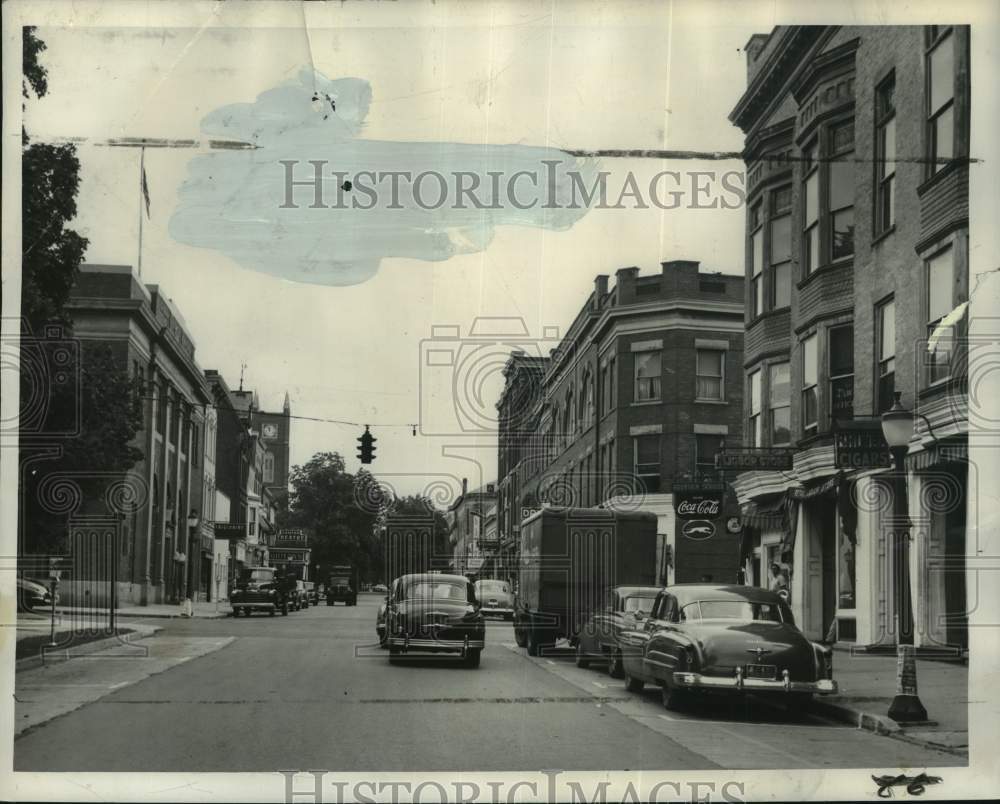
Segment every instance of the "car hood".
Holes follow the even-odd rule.
[[[739,622],[718,620],[683,625],[680,630],[697,644],[703,670],[717,669],[726,673],[738,665],[753,664],[777,665],[779,670],[788,668],[794,679],[811,678],[815,673],[815,664],[812,643],[793,625],[785,623],[759,622]]]
[[[18,579],[18,586],[23,589],[28,590],[39,595],[47,595],[50,591],[48,588],[39,582],[23,579]]]

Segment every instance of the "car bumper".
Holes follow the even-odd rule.
[[[744,691],[750,692],[798,693],[835,694],[838,689],[837,683],[831,679],[823,679],[813,682],[792,681],[787,676],[780,680],[745,678],[740,675],[729,677],[707,676],[698,673],[682,672],[674,672],[673,681],[677,686],[689,689],[697,689],[727,691],[736,693]]]
[[[429,638],[412,638],[397,635],[388,637],[387,644],[390,648],[395,648],[406,652],[411,650],[420,651],[433,651],[456,652],[464,653],[467,649],[484,649],[486,639],[448,640]]]
[[[231,601],[231,607],[233,608],[271,611],[269,610],[276,610],[277,607],[275,602],[251,601],[246,602],[240,601]]]
[[[495,615],[499,615],[506,616],[513,615],[514,611],[513,608],[503,607],[498,606],[494,607],[483,605],[480,610],[484,616]]]

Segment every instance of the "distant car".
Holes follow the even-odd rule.
[[[500,616],[506,620],[512,620],[514,612],[514,597],[509,583],[501,580],[485,579],[474,582],[475,591],[484,616]]]
[[[376,624],[376,632],[380,647],[386,647],[386,634],[385,621],[389,598],[392,593],[389,593],[380,605],[377,613]],[[380,584],[384,590],[388,591],[388,588]],[[395,588],[396,580],[393,583],[393,589]]]
[[[422,573],[402,576],[394,582],[392,592],[388,597],[384,625],[390,662],[395,662],[401,655],[416,652],[451,652],[461,654],[468,667],[478,667],[485,644],[485,622],[471,582],[462,576],[439,573]]]
[[[640,627],[643,619],[649,616],[661,587],[655,586],[620,586],[609,590],[603,606],[586,620],[577,637],[576,648],[576,663],[578,667],[586,667],[593,661],[606,662],[608,672],[612,677],[621,678],[623,674],[621,647],[619,641],[621,633]]]
[[[293,595],[293,610],[299,611],[308,607],[309,603],[305,585],[305,582],[301,580],[296,580]]]
[[[698,584],[679,584],[660,591],[651,614],[637,629],[621,632],[621,640],[626,689],[639,692],[647,682],[661,686],[664,706],[673,710],[699,695],[715,693],[734,695],[753,693],[782,699],[791,711],[802,711],[814,694],[836,694],[837,685],[833,678],[831,647],[809,641],[796,626],[790,608],[777,593],[749,586]]]
[[[372,591],[378,593],[385,593],[388,591],[388,587],[383,584],[376,584],[372,587]]]
[[[242,569],[230,593],[229,599],[234,617],[242,614],[249,616],[255,611],[265,611],[273,617],[279,609],[283,615],[287,615],[289,608],[293,606],[294,588],[293,579],[273,567],[253,567]]]
[[[318,605],[319,600],[318,591],[314,582],[304,581],[305,593],[306,607]]]
[[[31,612],[40,609],[51,609],[53,605],[52,594],[50,588],[40,581],[17,578],[17,611]],[[55,604],[59,604],[59,595],[56,591]]]

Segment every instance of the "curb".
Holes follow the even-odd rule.
[[[182,619],[186,620],[197,619],[221,619],[230,615],[224,611],[205,613],[207,614],[196,614],[190,617],[178,613],[144,612],[138,612],[117,610],[116,617],[120,619],[140,618],[161,619]],[[74,613],[75,609],[63,608],[57,608],[57,613],[64,615],[68,615]]]
[[[887,716],[879,715],[842,703],[817,699],[812,703],[812,712],[833,720],[850,724],[856,727],[879,735],[886,736],[916,745],[957,755],[967,757],[968,750],[945,745],[930,740],[917,738],[907,734],[905,729]],[[924,726],[938,725],[928,721]]]
[[[117,645],[128,644],[153,636],[159,631],[163,630],[162,626],[145,626],[133,629],[130,633],[120,636],[113,636],[85,643],[76,648],[72,657],[63,651],[51,654],[48,663],[55,661],[67,661],[77,656],[88,655]],[[43,666],[47,663],[44,654],[37,654],[20,659],[15,662],[15,673]]]

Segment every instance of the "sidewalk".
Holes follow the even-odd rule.
[[[18,644],[15,668],[17,673],[44,665],[49,665],[77,657],[87,656],[100,652],[107,652],[113,655],[135,655],[146,651],[133,649],[134,643],[156,634],[162,627],[136,623],[131,624],[127,627],[118,627],[114,634],[100,633],[83,633],[75,632],[72,624],[58,620],[53,633],[49,618],[32,613],[18,615],[16,630],[16,640]],[[54,636],[55,646],[50,648],[49,643]]]
[[[887,713],[896,691],[896,656],[864,654],[851,654],[850,650],[837,648],[834,654],[834,677],[840,690],[836,696],[816,696],[815,710],[819,713],[877,733],[963,755],[968,755],[968,667],[963,663],[923,659],[917,659],[918,695],[928,713],[929,723],[902,726],[889,718]]]
[[[182,617],[180,604],[152,604],[145,606],[128,605],[119,607],[116,611],[117,618],[178,618]],[[221,601],[217,604],[213,602],[197,602],[193,604],[193,617],[198,618],[214,618],[230,616],[231,608],[228,601]],[[108,609],[56,606],[56,614],[65,616],[75,614],[85,615],[106,613]]]

